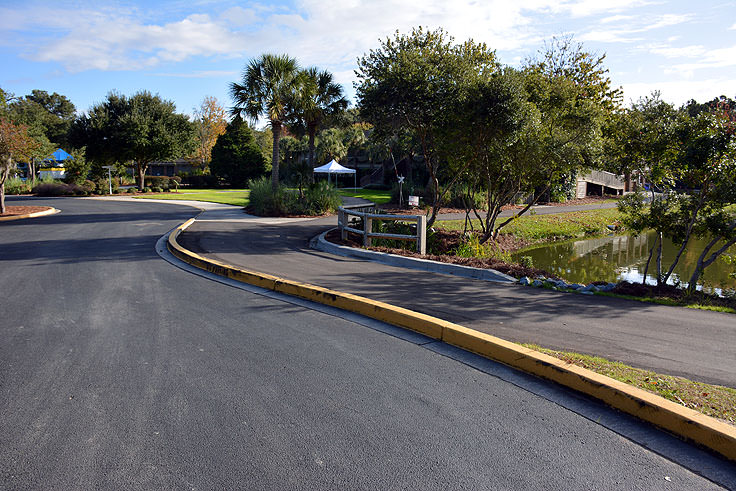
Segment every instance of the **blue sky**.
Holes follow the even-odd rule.
[[[590,51],[607,55],[606,64],[615,85],[623,87],[626,103],[659,89],[664,99],[679,105],[691,98],[704,102],[722,94],[736,98],[736,6],[733,1],[563,0],[300,0],[262,3],[208,0],[160,2],[0,1],[0,87],[21,96],[36,88],[68,96],[81,112],[103,99],[111,89],[130,95],[144,88],[174,102],[180,112],[191,113],[205,96],[214,96],[229,107],[228,84],[238,79],[246,62],[264,52],[289,53],[303,64],[330,70],[352,98],[355,60],[396,30],[407,33],[413,26],[443,27],[459,41],[470,38],[487,43],[505,64],[516,65],[539,50],[554,35],[571,34]]]

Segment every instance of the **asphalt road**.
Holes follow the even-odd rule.
[[[62,209],[61,215],[0,224],[0,440],[0,489],[431,489],[713,489],[719,486],[689,469],[712,476],[723,486],[736,482],[735,466],[719,461],[599,407],[585,417],[564,402],[591,406],[542,382],[491,374],[443,353],[441,343],[401,339],[335,315],[225,285],[184,271],[161,259],[153,247],[163,234],[194,213],[192,209],[168,204],[124,203],[74,199],[31,200]],[[677,447],[676,463],[597,422],[601,420],[622,421],[645,441],[660,441],[661,452]]]
[[[607,297],[578,295],[406,269],[364,260],[337,256],[309,249],[308,242],[312,237],[336,225],[336,217],[287,223],[272,223],[259,219],[219,220],[219,211],[204,214],[182,235],[180,241],[185,247],[226,263],[383,301],[447,320],[515,342],[534,343],[552,349],[568,350],[605,357],[638,367],[736,388],[736,315],[665,306]]]

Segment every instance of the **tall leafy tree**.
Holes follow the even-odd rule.
[[[428,31],[417,27],[408,35],[397,34],[382,41],[381,46],[358,59],[357,82],[356,87],[361,113],[379,135],[391,135],[402,129],[409,130],[415,134],[420,144],[425,165],[429,175],[433,206],[427,226],[433,225],[440,206],[442,196],[461,173],[447,168],[448,159],[443,158],[443,147],[448,141],[446,137],[456,115],[461,94],[467,85],[478,79],[487,78],[498,69],[495,53],[482,44],[476,43],[471,40],[458,44],[444,30]],[[442,190],[441,183],[444,174],[448,176],[447,182]]]
[[[77,119],[71,129],[70,136],[74,145],[78,147],[86,146],[86,157],[95,163],[133,162],[137,177],[139,188],[143,189],[145,172],[151,162],[170,159],[191,154],[194,143],[193,135],[194,129],[187,116],[177,113],[173,102],[165,100],[144,90],[130,97],[112,92],[108,94],[106,101],[91,108],[89,112]]]
[[[711,264],[736,242],[736,215],[728,207],[736,202],[736,117],[726,104],[716,103],[707,110],[695,107],[692,103],[665,119],[656,120],[662,127],[659,131],[666,143],[650,145],[654,149],[665,149],[659,157],[650,159],[646,170],[648,178],[662,193],[652,195],[647,201],[642,194],[628,195],[618,206],[624,214],[624,223],[636,233],[650,228],[657,232],[657,239],[650,251],[644,275],[645,279],[652,259],[655,259],[657,284],[664,284],[669,280],[692,237],[706,237],[710,240],[698,254],[696,268],[688,284],[688,291],[694,291],[702,271]],[[666,271],[662,264],[662,237],[669,237],[679,248]],[[652,121],[644,118],[639,134],[656,134]]]
[[[295,59],[285,55],[263,54],[260,58],[252,60],[246,67],[240,83],[231,83],[230,92],[235,103],[233,113],[247,117],[256,122],[261,115],[268,119],[273,135],[272,174],[272,189],[277,190],[279,182],[279,142],[284,122],[287,116],[287,105],[289,101],[294,99],[299,86],[299,68]]]
[[[9,104],[9,109],[15,122],[23,124],[29,127],[29,131],[36,137],[44,136],[49,141],[56,145],[63,147],[68,146],[68,133],[71,125],[75,118],[76,107],[68,98],[55,92],[51,94],[42,90],[34,90],[28,95],[16,99]]]
[[[194,117],[195,136],[197,145],[195,150],[196,156],[203,170],[210,161],[212,150],[219,136],[225,132],[227,125],[227,112],[219,103],[216,97],[207,96],[202,101],[199,107],[194,110]]]
[[[15,166],[16,161],[27,159],[28,154],[33,148],[35,143],[32,138],[28,135],[27,127],[21,124],[17,125],[5,118],[0,118],[0,214],[6,213],[5,200],[5,183],[11,172]]]
[[[349,101],[344,97],[342,86],[333,81],[333,75],[327,71],[319,71],[315,66],[301,71],[299,75],[299,89],[292,104],[292,118],[305,127],[308,138],[308,163],[311,168],[315,167],[315,138],[318,131],[325,118],[338,114],[346,109]]]
[[[255,140],[253,132],[242,118],[236,117],[227,126],[226,131],[220,135],[212,149],[212,158],[210,166],[212,174],[224,179],[234,186],[238,187],[245,186],[249,180],[259,178],[265,174],[266,160]]]

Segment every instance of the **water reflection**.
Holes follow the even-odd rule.
[[[625,280],[641,283],[650,247],[654,243],[656,234],[652,232],[637,237],[625,236],[614,236],[592,239],[571,241],[540,246],[514,254],[513,259],[518,261],[521,256],[531,256],[535,266],[560,276],[571,282],[586,283],[598,280],[610,281]],[[729,294],[736,294],[736,279],[730,276],[736,269],[736,260],[733,265],[728,258],[721,257],[713,264],[707,268],[699,286],[706,291]],[[705,239],[691,241],[680,260],[669,282],[673,284],[680,282],[685,286],[693,271],[700,252],[707,242]],[[666,238],[663,243],[663,269],[669,266],[670,262],[677,254],[677,247]],[[654,267],[654,259],[646,280],[651,283],[657,283],[651,274]],[[727,251],[736,257],[736,245]]]

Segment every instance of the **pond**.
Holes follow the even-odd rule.
[[[649,251],[657,235],[653,232],[636,237],[628,236],[613,236],[548,244],[524,250],[512,255],[513,260],[519,262],[522,256],[531,256],[534,266],[562,277],[568,281],[584,284],[599,280],[613,282],[623,280],[634,282],[641,282]],[[733,246],[722,256],[706,269],[699,285],[704,291],[729,295],[736,294],[736,279],[732,275],[736,270],[736,246]],[[705,239],[692,240],[683,254],[669,282],[673,284],[679,281],[685,286],[695,268],[698,256],[707,242]],[[678,248],[666,238],[663,242],[663,254],[662,267],[666,271],[672,259],[676,256]],[[653,257],[647,276],[647,283],[657,283],[652,273],[656,267]]]

